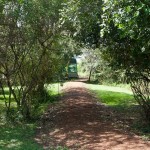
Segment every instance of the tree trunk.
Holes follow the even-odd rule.
[[[22,114],[25,120],[26,119],[31,119],[30,108],[29,104],[27,100],[27,97],[25,96],[23,96],[22,101],[22,107],[21,105],[22,110]]]
[[[88,81],[91,82],[91,78],[93,67],[91,67],[89,76]]]

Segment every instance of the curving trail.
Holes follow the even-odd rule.
[[[58,146],[66,147],[72,150],[150,150],[150,143],[142,141],[138,136],[130,133],[114,125],[114,120],[110,117],[112,113],[110,109],[102,104],[96,102],[96,98],[89,93],[85,87],[85,83],[79,82],[69,82],[64,85],[64,90],[65,94],[61,98],[59,105],[54,106],[50,106],[49,110],[43,116],[41,125],[37,131],[37,135],[35,139],[38,143],[42,144],[44,149],[52,149]]]

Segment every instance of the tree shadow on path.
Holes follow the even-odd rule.
[[[50,148],[54,149],[58,146],[66,147],[72,150],[129,150],[133,149],[134,150],[142,150],[140,149],[149,150],[150,144],[143,141],[137,136],[117,127],[114,122],[113,117],[113,112],[106,106],[100,103],[97,103],[96,99],[81,85],[84,83],[74,82],[70,82],[69,87],[65,88],[65,93],[61,98],[59,106],[54,107],[50,107],[50,109],[46,112],[42,118],[41,125],[37,131],[37,135],[35,139],[37,142],[43,145],[44,149],[50,149]]]

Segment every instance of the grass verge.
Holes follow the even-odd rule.
[[[42,150],[42,147],[35,142],[33,136],[34,138],[35,132],[36,124],[33,124],[29,123],[31,124],[26,124],[14,126],[10,124],[5,124],[5,126],[1,126],[0,131],[0,149],[3,150],[9,149],[12,150],[26,150],[24,149],[33,150]]]
[[[101,102],[106,105],[114,112],[114,116],[110,116],[116,118],[113,120],[117,120],[115,124],[119,124],[119,126],[124,127],[126,126],[131,130],[142,136],[144,140],[150,140],[150,127],[141,117],[139,111],[140,113],[140,108],[136,101],[135,101],[134,97],[132,93],[129,89],[117,87],[101,85],[88,84],[87,87],[89,89],[95,94],[99,102]]]

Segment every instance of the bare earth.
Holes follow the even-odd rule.
[[[46,112],[42,118],[41,124],[37,131],[37,135],[35,139],[38,143],[42,144],[44,149],[55,149],[59,146],[65,147],[72,150],[150,150],[150,142],[143,141],[140,137],[130,132],[116,126],[115,125],[113,118],[110,117],[112,113],[110,109],[104,105],[96,102],[96,98],[90,94],[88,90],[85,87],[85,83],[79,82],[69,82],[64,85],[64,94],[61,99],[57,105],[50,106],[49,110]]]

